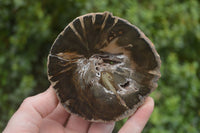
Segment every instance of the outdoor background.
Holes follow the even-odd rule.
[[[47,55],[52,44],[57,36],[64,28],[71,21],[78,16],[86,13],[93,12],[110,11],[115,15],[126,19],[141,29],[153,42],[161,57],[162,63],[161,71],[162,75],[157,89],[151,95],[155,101],[155,109],[150,119],[143,132],[146,133],[196,133],[200,131],[200,0],[108,0],[64,0],[66,1],[57,0],[0,0],[0,133],[4,128],[9,119],[19,106],[22,101],[27,97],[41,92],[48,88],[49,84],[46,74]],[[123,124],[125,120],[117,123],[114,132],[116,132]]]

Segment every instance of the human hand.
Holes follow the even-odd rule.
[[[112,132],[115,122],[107,123],[95,123],[89,122],[77,116],[68,114],[59,102],[53,89],[50,87],[48,90],[40,94],[25,99],[19,108],[14,114],[11,118],[3,132],[4,133],[14,133],[12,132],[19,133],[39,133],[37,132],[46,133],[88,133],[108,133]],[[154,103],[152,98],[148,97],[145,102],[136,112],[133,116],[131,116],[120,130],[119,133],[138,133],[142,131],[152,112],[153,111]]]

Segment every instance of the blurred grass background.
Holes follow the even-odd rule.
[[[49,84],[46,74],[46,65],[48,52],[57,35],[63,30],[65,26],[75,18],[80,15],[90,12],[110,11],[116,16],[124,18],[128,20],[133,24],[137,26],[152,40],[162,59],[162,65],[161,69],[162,77],[159,81],[159,85],[156,91],[151,95],[155,101],[155,109],[148,123],[143,132],[146,133],[183,133],[185,132],[196,133],[200,131],[200,45],[200,0],[136,0],[102,0],[98,1],[92,0],[64,0],[66,1],[57,0],[0,0],[0,131],[2,131],[9,119],[19,106],[23,99],[29,96],[43,91],[48,88]],[[124,120],[117,123],[113,132],[117,132],[126,120]]]

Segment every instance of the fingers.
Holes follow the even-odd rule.
[[[71,115],[67,123],[65,131],[68,132],[86,133],[111,133],[113,129],[115,124],[114,122],[110,123],[92,123],[92,124],[89,122],[75,115]]]
[[[65,125],[64,124],[70,115],[64,108],[61,103],[59,103],[55,110],[49,115],[45,118],[48,119],[50,119],[55,121],[61,124],[61,125]]]
[[[23,111],[23,113],[28,111],[28,110],[32,109],[36,111],[37,115],[39,115],[43,118],[47,116],[49,114],[56,108],[58,104],[58,100],[56,96],[55,92],[51,86],[48,90],[35,96],[30,97],[26,98],[22,104],[19,109],[21,111]]]
[[[64,129],[63,125],[62,125],[59,123],[53,120],[49,119],[43,119],[43,121],[41,125],[40,124],[40,128],[39,132],[31,132],[34,133],[64,133]]]
[[[88,133],[111,133],[114,127],[115,123],[113,122],[109,123],[92,123],[89,129]]]
[[[56,107],[58,103],[58,101],[55,93],[53,89],[51,88],[48,89],[48,90],[42,93],[35,96],[30,97],[25,99],[24,101],[16,112],[12,117],[8,123],[6,129],[5,127],[5,132],[29,132],[31,131],[38,132],[39,130],[40,125],[42,121],[42,118],[46,116],[53,111]]]
[[[154,102],[152,98],[151,97],[147,97],[147,99],[146,99],[144,104],[136,111],[134,115],[129,118],[125,124],[120,130],[119,133],[138,133],[142,132],[142,131],[148,120],[150,116],[153,111],[154,106]]]
[[[67,123],[66,128],[66,132],[72,132],[76,131],[78,133],[87,133],[88,131],[88,127],[89,129],[90,122],[87,121],[75,115],[71,115]]]

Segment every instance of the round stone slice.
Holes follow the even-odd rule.
[[[152,42],[135,26],[123,19],[115,16],[108,12],[102,13],[91,13],[78,17],[71,22],[66,27],[58,36],[52,46],[48,58],[48,78],[56,92],[57,96],[64,107],[70,113],[75,114],[87,120],[95,122],[107,122],[120,120],[133,114],[141,104],[142,105],[145,99],[157,86],[157,82],[160,77],[160,70],[161,60]]]

